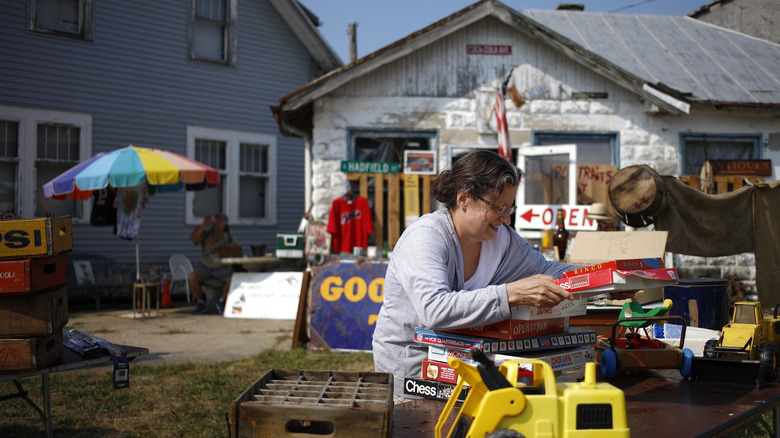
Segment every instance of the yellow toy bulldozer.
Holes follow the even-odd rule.
[[[780,350],[777,343],[780,339],[780,321],[777,317],[779,306],[775,307],[774,318],[764,318],[762,305],[758,302],[742,301],[736,303],[731,321],[723,327],[718,340],[710,340],[705,344],[703,357],[693,357],[691,379],[694,383],[723,384],[729,386],[748,386],[758,389],[764,386],[766,382],[771,382],[776,380],[780,371]]]
[[[514,359],[503,362],[497,369],[480,349],[471,349],[471,356],[481,364],[475,367],[455,358],[449,358],[448,363],[459,375],[458,383],[440,416],[435,432],[436,438],[442,438],[442,429],[451,412],[465,382],[472,386],[447,437],[452,438],[516,438],[520,437],[579,438],[629,437],[629,429],[627,425],[624,393],[609,383],[597,383],[595,363],[586,364],[584,382],[557,383],[551,366],[546,362],[535,359]],[[532,364],[533,376],[529,385],[518,381],[520,364]]]

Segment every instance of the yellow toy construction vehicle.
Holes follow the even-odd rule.
[[[471,356],[481,364],[475,367],[455,358],[449,358],[448,363],[459,375],[458,383],[441,414],[435,430],[435,438],[441,438],[443,425],[448,418],[465,382],[472,386],[447,437],[452,438],[510,438],[525,437],[574,438],[629,437],[629,429],[627,425],[624,393],[609,383],[596,383],[595,362],[586,364],[584,382],[556,383],[552,367],[546,362],[535,359],[512,359],[502,363],[497,369],[479,349],[471,349]],[[528,386],[518,381],[519,365],[524,363],[533,365],[533,378]]]
[[[777,380],[780,363],[780,351],[777,343],[780,338],[780,321],[777,317],[778,307],[774,310],[774,318],[764,318],[762,304],[757,302],[740,301],[735,304],[732,320],[724,327],[718,340],[710,340],[705,345],[703,356],[693,358],[691,380],[695,383],[722,383],[730,386],[745,385],[758,389],[766,383]]]

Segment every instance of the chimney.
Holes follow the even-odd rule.
[[[577,4],[561,3],[563,4],[558,4],[555,8],[555,10],[559,10],[580,11],[584,11],[586,5],[582,4]]]
[[[357,23],[348,24],[348,28],[347,33],[349,37],[350,62],[350,63],[354,63],[357,59],[357,50],[356,33]]]

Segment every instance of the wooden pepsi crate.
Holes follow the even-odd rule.
[[[0,372],[17,372],[38,370],[49,366],[61,357],[63,349],[63,340],[62,329],[46,336],[22,338],[0,338]]]
[[[67,259],[65,254],[53,256],[38,258],[0,261],[0,298],[4,295],[15,295],[32,293],[67,285]]]
[[[230,419],[230,437],[285,437],[320,436],[360,438],[377,437],[389,437],[392,423],[393,397],[393,376],[389,373],[371,372],[315,371],[287,369],[271,369],[234,401]]]
[[[0,260],[19,259],[61,254],[72,250],[72,225],[70,216],[45,218],[10,220],[0,221]]]
[[[0,337],[26,337],[47,335],[61,330],[67,323],[69,319],[67,296],[67,286],[47,291],[28,295],[6,296],[0,296]]]

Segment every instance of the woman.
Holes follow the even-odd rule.
[[[514,199],[523,175],[518,168],[494,152],[482,150],[466,154],[436,178],[433,188],[433,196],[446,207],[423,216],[406,229],[394,248],[385,279],[383,305],[378,315],[373,340],[373,351],[376,371],[394,373],[395,396],[403,396],[403,377],[421,376],[421,361],[427,357],[427,347],[413,341],[415,328],[444,329],[471,327],[494,323],[510,318],[510,306],[526,305],[541,307],[552,307],[564,300],[573,298],[565,289],[553,282],[555,277],[575,266],[547,260],[509,227],[511,214],[515,212]]]

